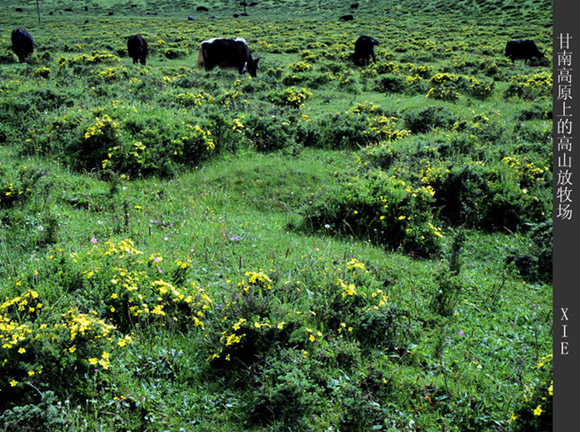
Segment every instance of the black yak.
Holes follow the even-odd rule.
[[[22,63],[33,53],[34,49],[34,42],[32,36],[25,30],[21,28],[17,28],[12,31],[11,38],[12,44],[12,48],[14,52],[18,57],[20,62]]]
[[[140,34],[136,34],[129,37],[127,42],[127,46],[129,55],[133,60],[133,64],[136,64],[138,60],[142,65],[146,65],[146,60],[148,53],[148,44],[145,38],[143,38]]]
[[[243,38],[216,38],[204,41],[200,44],[198,56],[198,68],[210,71],[217,66],[221,68],[237,70],[241,74],[247,71],[252,77],[256,77],[257,73],[257,66],[261,56],[253,60],[246,42]]]
[[[378,41],[368,36],[360,36],[355,43],[355,52],[351,56],[351,57],[355,64],[360,66],[364,66],[369,64],[371,59],[376,62],[376,59],[374,51],[374,45],[380,45]]]
[[[544,56],[544,54],[540,52],[533,40],[515,40],[513,41],[508,41],[506,45],[505,56],[510,58],[514,62],[519,59],[523,59],[526,64],[529,59],[530,61],[534,58],[542,59]]]

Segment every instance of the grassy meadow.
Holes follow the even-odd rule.
[[[442,0],[360,1],[356,10],[349,1],[263,0],[245,9],[236,1],[171,2],[138,0],[40,1],[41,23],[34,2],[3,1],[0,26],[0,431],[441,431],[551,431],[552,418],[552,288],[551,281],[552,147],[551,2],[542,0]],[[217,69],[209,73],[196,68],[199,42],[217,36],[245,38],[254,57],[261,55],[257,78]],[[547,60],[513,63],[503,55],[507,40],[533,38]],[[34,36],[35,52],[23,65],[11,51],[10,32],[21,26]],[[358,35],[377,38],[376,62],[360,68],[349,59]],[[127,37],[139,32],[150,42],[147,66],[133,65],[126,51]],[[356,19],[344,22],[338,16],[352,13]]]

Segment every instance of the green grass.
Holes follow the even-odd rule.
[[[551,58],[551,3],[540,1],[361,1],[353,22],[340,22],[337,17],[350,12],[350,1],[260,1],[246,17],[232,18],[243,9],[234,1],[206,1],[210,13],[200,13],[188,2],[77,1],[67,13],[68,1],[41,1],[42,23],[37,22],[35,5],[6,1],[0,40],[0,430],[93,431],[364,431],[368,430],[449,431],[548,431],[551,424],[551,68],[545,64],[513,64],[502,55],[507,39],[532,38]],[[224,71],[203,72],[196,69],[198,43],[213,36],[244,36],[254,55],[263,55],[256,79]],[[360,33],[378,38],[377,63],[357,68],[347,59]],[[22,25],[35,37],[35,51],[27,64],[19,64],[10,49],[10,29]],[[126,53],[126,37],[139,31],[150,41],[148,66],[133,66]]]

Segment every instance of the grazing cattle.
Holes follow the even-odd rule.
[[[16,8],[15,11],[18,12],[23,12],[24,11],[23,8]]]
[[[198,56],[198,65],[199,69],[204,69],[209,72],[217,66],[224,69],[231,69],[236,70],[242,75],[246,70],[252,77],[256,77],[257,73],[257,66],[261,56],[255,59],[253,59],[248,48],[246,41],[241,38],[230,39],[226,38],[216,38],[204,41],[200,44]]]
[[[21,28],[17,28],[12,31],[11,37],[12,45],[13,52],[18,56],[20,63],[24,63],[25,60],[33,53],[34,49],[34,42],[32,36],[25,30]]]
[[[354,10],[354,9],[358,9],[359,5],[359,4],[357,1],[356,3],[352,3],[350,7]]]
[[[136,64],[138,60],[142,65],[146,65],[146,60],[148,53],[148,44],[146,40],[140,34],[136,34],[129,37],[127,42],[127,46],[129,55],[133,60],[133,64]]]
[[[354,16],[350,14],[348,15],[344,15],[339,17],[340,20],[343,21],[350,21],[354,20]]]
[[[199,12],[209,12],[209,9],[207,7],[203,6],[198,6],[197,8],[196,6],[196,11]]]
[[[544,56],[544,54],[540,52],[533,40],[515,40],[513,41],[508,41],[506,45],[505,56],[510,58],[514,62],[518,59],[524,59],[525,64],[529,59],[530,61],[534,58],[542,59]]]
[[[378,41],[368,36],[360,36],[355,43],[355,50],[351,57],[355,64],[360,66],[364,66],[369,64],[371,59],[376,62],[376,59],[374,51],[374,45],[380,45]]]

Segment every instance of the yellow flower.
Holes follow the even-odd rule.
[[[24,354],[26,351],[26,349],[24,348],[20,348],[18,351],[19,354]]]
[[[541,405],[538,405],[534,411],[533,412],[535,416],[539,416],[541,415],[543,411]]]
[[[15,387],[18,383],[18,381],[14,380],[10,381],[10,383],[11,387]]]

